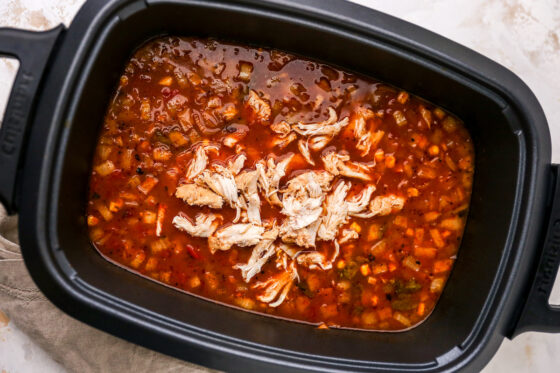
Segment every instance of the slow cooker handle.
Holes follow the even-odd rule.
[[[0,56],[17,58],[20,65],[9,98],[0,130],[0,200],[11,215],[17,208],[17,180],[25,143],[25,135],[33,116],[36,95],[46,66],[56,41],[64,27],[61,25],[53,29],[42,32],[36,32],[6,28],[0,28]]]
[[[521,313],[520,317],[512,334],[513,337],[527,331],[535,331],[560,333],[560,306],[550,305],[549,299],[556,277],[560,263],[560,165],[552,165],[553,191],[550,215],[542,252],[538,264],[535,276]]]

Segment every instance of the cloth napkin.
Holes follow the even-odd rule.
[[[24,264],[18,243],[17,224],[17,216],[7,216],[5,209],[0,205],[0,314],[4,313],[9,317],[11,334],[7,335],[2,328],[6,323],[0,323],[0,340],[7,341],[28,346],[22,350],[29,353],[9,353],[8,349],[0,347],[0,372],[37,372],[32,366],[42,366],[41,373],[51,373],[64,371],[73,372],[132,372],[136,373],[196,372],[209,372],[208,369],[184,362],[130,343],[93,328],[64,314],[45,298],[33,282]],[[14,366],[21,367],[17,370],[7,369]],[[30,353],[42,350],[47,353]]]

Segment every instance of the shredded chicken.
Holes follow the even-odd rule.
[[[336,112],[333,107],[329,107],[329,117],[326,121],[314,123],[307,123],[307,124],[299,122],[293,126],[294,131],[303,136],[310,136],[325,135],[331,137],[331,138],[335,136],[339,133],[341,129],[348,125],[349,119],[347,117],[337,122],[338,117]]]
[[[280,235],[284,243],[290,244],[294,244],[306,248],[315,247],[317,233],[321,220],[319,219],[307,226],[299,229],[294,229],[291,222],[289,218],[284,220],[284,221],[280,228]]]
[[[309,139],[308,142],[309,148],[314,151],[318,151],[324,148],[332,139],[332,137],[324,135],[320,135],[322,136],[316,136]]]
[[[212,254],[219,250],[226,251],[230,249],[234,245],[243,247],[256,245],[261,239],[265,228],[251,224],[234,224],[229,226],[220,228],[212,235],[208,239],[209,248]]]
[[[259,176],[259,181],[258,179],[259,186],[268,202],[273,205],[282,207],[282,203],[278,197],[277,193],[279,187],[280,179],[285,176],[287,168],[294,155],[292,152],[288,156],[276,164],[272,158],[269,158],[267,162],[262,161],[257,163],[256,166]]]
[[[258,120],[262,122],[269,121],[271,114],[271,109],[269,104],[264,100],[253,90],[249,91],[249,96],[246,103],[251,109],[255,114]]]
[[[329,261],[324,254],[316,251],[304,252],[300,252],[296,259],[297,263],[305,266],[312,270],[320,268],[323,270],[328,270],[332,269],[332,263],[335,261],[339,254],[340,248],[338,242],[334,240],[335,253],[334,251],[333,256]]]
[[[283,208],[281,213],[287,216],[280,228],[280,235],[284,243],[293,243],[299,246],[306,247],[314,247],[320,223],[320,218],[323,211],[322,205],[325,197],[325,193],[329,190],[332,177],[328,172],[322,171],[307,171],[291,179],[287,184],[286,188],[283,192]]]
[[[288,245],[284,243],[276,244],[276,267],[285,269],[283,270],[288,270],[289,265],[296,257],[301,250],[301,249],[295,247],[291,245]]]
[[[242,153],[240,154],[239,154],[234,158],[228,162],[228,169],[231,173],[233,175],[238,175],[241,170],[242,170],[244,165],[247,159],[246,154]]]
[[[367,185],[361,192],[351,197],[347,200],[348,212],[350,216],[364,212],[367,208],[370,202],[372,194],[376,191],[376,187],[372,185]]]
[[[260,272],[262,267],[275,252],[275,247],[274,242],[278,236],[279,230],[277,227],[273,227],[273,228],[263,233],[260,241],[253,249],[251,256],[246,264],[239,264],[233,267],[241,270],[242,276],[246,282],[249,282],[256,274]]]
[[[273,138],[272,141],[272,146],[280,148],[280,149],[284,149],[286,147],[295,140],[297,139],[297,135],[294,133],[290,133],[289,135],[285,136],[278,136]]]
[[[386,196],[378,196],[374,198],[371,202],[369,207],[369,211],[361,213],[356,213],[352,216],[363,218],[370,218],[376,216],[385,216],[400,210],[404,207],[405,202],[405,198],[391,194]]]
[[[370,168],[367,164],[351,161],[350,160],[350,156],[346,154],[339,154],[333,151],[323,155],[322,160],[327,171],[334,175],[340,175],[352,178],[355,178],[367,181],[371,181]]]
[[[339,239],[338,240],[338,244],[343,244],[352,240],[355,240],[359,238],[359,234],[356,230],[352,229],[343,229]]]
[[[369,138],[371,134],[366,128],[367,120],[373,117],[374,115],[373,111],[360,107],[355,111],[354,116],[351,122],[353,129],[354,136],[358,141],[356,148],[362,151],[361,154],[362,157],[368,154],[371,148],[371,143],[369,142]]]
[[[384,131],[376,131],[372,128],[367,129],[367,120],[368,120],[374,117],[373,111],[360,107],[355,112],[350,124],[353,129],[354,136],[357,140],[356,148],[361,151],[360,155],[363,157],[367,155],[370,151],[378,145],[385,133]]]
[[[220,216],[215,214],[197,214],[194,225],[191,220],[191,219],[186,216],[178,215],[174,217],[172,222],[175,227],[186,232],[191,235],[197,237],[208,237],[212,235],[217,228],[219,224]]]
[[[221,209],[224,201],[222,197],[205,187],[194,184],[185,184],[178,187],[175,193],[176,197],[184,200],[187,204],[191,205],[204,206],[208,206],[215,209]]]
[[[252,171],[245,171],[236,176],[235,181],[237,187],[242,194],[244,199],[245,209],[246,207],[248,221],[259,226],[261,224],[260,209],[260,204],[261,204],[257,186],[258,180],[258,171],[254,170]]]
[[[328,190],[332,176],[326,172],[316,171],[308,171],[293,178],[287,183],[287,187],[283,192],[283,208],[281,213],[289,217],[290,221],[290,227],[295,230],[306,227],[317,220],[322,212],[322,203],[325,197],[325,191]]]
[[[292,262],[287,271],[284,271],[274,276],[263,282],[260,282],[254,285],[254,288],[259,289],[264,289],[263,293],[257,296],[257,299],[265,303],[269,303],[269,307],[277,307],[286,299],[287,295],[291,288],[295,279],[298,278],[297,272],[295,266]]]
[[[326,214],[322,219],[318,232],[318,239],[329,241],[334,239],[338,233],[339,227],[348,221],[348,216],[355,216],[365,211],[368,207],[372,193],[376,190],[375,186],[371,185],[366,186],[361,192],[345,200],[352,184],[340,181],[333,192],[327,197],[324,206]]]
[[[324,216],[318,230],[318,238],[327,241],[333,240],[337,234],[340,226],[346,222],[348,215],[348,205],[345,200],[345,199],[350,188],[351,184],[343,181],[340,181],[334,190],[326,199],[325,208],[326,212],[326,216]]]
[[[372,110],[360,107],[355,111],[352,119],[350,125],[353,130],[354,135],[356,139],[359,139],[367,133],[366,124],[367,126],[367,120],[373,118],[374,114]]]
[[[207,166],[208,161],[208,157],[207,152],[210,150],[218,151],[219,147],[215,145],[208,145],[201,144],[196,148],[194,156],[189,165],[187,169],[186,176],[187,180],[191,180],[198,176]]]
[[[314,166],[316,164],[315,163],[311,156],[309,149],[308,143],[305,139],[302,139],[298,140],[298,150],[299,148],[301,154],[305,159],[308,163]]]
[[[214,192],[222,197],[229,204],[231,208],[235,208],[237,210],[237,214],[234,223],[239,219],[240,207],[236,183],[232,173],[226,168],[220,165],[214,165],[214,171],[205,170],[197,177],[196,181],[201,184],[209,188]]]
[[[345,118],[337,122],[337,115],[335,109],[329,106],[329,117],[326,121],[314,123],[309,123],[305,124],[300,122],[294,125],[294,131],[304,136],[313,136],[306,139],[300,139],[298,142],[298,147],[302,155],[310,165],[315,165],[310,153],[310,149],[314,151],[318,151],[324,148],[340,131],[344,127],[349,124],[348,118]]]
[[[296,189],[300,189],[300,186],[310,180],[313,180],[313,183],[318,185],[324,193],[325,192],[329,191],[331,186],[330,184],[333,179],[333,175],[326,171],[320,170],[314,170],[301,173],[290,180],[287,184],[287,189],[283,191],[286,192],[290,190],[290,188],[288,184],[293,185]],[[319,192],[316,185],[313,187],[306,187],[310,190],[314,190],[316,194]]]
[[[385,133],[384,131],[369,131],[361,137],[355,147],[363,151],[359,154],[363,157],[369,153],[371,149],[377,146],[383,137]]]
[[[315,251],[313,252],[307,252],[300,255],[296,259],[298,264],[303,265],[311,269],[315,269],[320,268],[324,270],[328,270],[332,269],[332,265],[326,258],[323,254]]]
[[[271,124],[271,126],[270,127],[272,131],[278,134],[283,138],[289,135],[291,131],[291,127],[286,121],[282,121],[277,123]]]
[[[301,249],[295,247],[291,245],[287,245],[287,244],[282,243],[277,246],[277,249],[287,254],[288,257],[289,255],[289,258],[294,259],[301,250]]]

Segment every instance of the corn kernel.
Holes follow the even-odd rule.
[[[146,263],[145,268],[146,271],[153,271],[156,269],[158,262],[157,258],[153,257],[150,257]]]
[[[384,320],[389,318],[392,317],[392,311],[391,307],[385,307],[382,309],[378,310],[379,319]]]
[[[139,251],[134,257],[130,263],[130,265],[134,268],[138,268],[144,261],[146,256],[144,252],[145,251]]]
[[[436,273],[440,273],[445,272],[450,270],[453,263],[454,262],[450,259],[446,259],[442,260],[439,260],[435,262],[434,261],[433,272]]]
[[[363,264],[360,268],[360,270],[363,276],[368,276],[370,273],[370,269],[368,265],[369,264]]]
[[[340,269],[344,269],[346,265],[346,262],[343,260],[339,260],[337,263],[337,268]]]
[[[188,283],[190,288],[196,288],[200,286],[201,285],[201,281],[199,277],[196,275],[189,279]]]
[[[409,94],[407,92],[403,91],[401,91],[398,96],[397,99],[398,102],[402,104],[404,104],[408,101],[409,97]]]
[[[87,222],[88,226],[94,226],[98,224],[99,223],[99,219],[96,217],[92,215],[88,215]]]
[[[109,209],[112,212],[117,212],[123,207],[124,203],[125,202],[121,199],[118,199],[118,200],[110,202]]]
[[[385,166],[388,168],[393,168],[395,166],[396,160],[394,156],[387,156],[385,159]]]
[[[374,305],[375,307],[378,303],[378,296],[373,296],[371,299],[373,307]]]
[[[405,231],[406,236],[413,237],[414,235],[414,230],[411,228],[407,228],[406,233]]]
[[[406,217],[404,216],[399,215],[395,217],[393,221],[393,224],[402,228],[407,228],[407,226],[408,222]]]
[[[419,192],[417,188],[412,187],[407,189],[407,193],[408,197],[417,197],[419,196]]]
[[[423,303],[419,303],[417,311],[417,313],[420,317],[421,316],[424,314],[425,310],[425,304]]]
[[[442,109],[438,108],[437,108],[433,110],[434,115],[440,120],[444,118],[446,114]]]
[[[382,162],[383,161],[385,157],[383,149],[379,149],[375,152],[374,157],[375,161],[380,162]]]
[[[169,271],[165,272],[162,272],[160,275],[160,280],[164,282],[169,283],[170,281],[171,272]]]
[[[388,266],[390,272],[392,272],[396,270],[397,268],[397,267],[394,263],[390,263]]]
[[[383,233],[379,224],[372,224],[368,230],[367,240],[371,242],[380,239],[383,235]]]
[[[156,221],[156,217],[157,219],[156,213],[147,210],[140,213],[140,214],[142,217],[142,221],[146,224],[154,224]]]
[[[377,281],[377,279],[373,277],[369,276],[367,280],[368,284],[373,285],[375,285]]]
[[[437,145],[433,145],[429,147],[428,152],[431,156],[437,156],[439,153],[439,147]]]
[[[350,225],[350,229],[351,229],[359,233],[360,233],[362,229],[360,225],[356,222],[355,221]]]
[[[160,86],[161,85],[166,86],[170,86],[173,82],[173,78],[171,76],[167,76],[163,78],[159,81]]]
[[[429,213],[424,214],[424,219],[429,222],[435,221],[440,215],[440,213],[433,211],[431,212],[427,212]]]

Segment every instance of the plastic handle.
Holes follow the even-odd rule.
[[[527,331],[560,332],[560,306],[549,305],[549,297],[553,287],[560,264],[560,165],[552,165],[553,183],[553,197],[549,220],[542,253],[539,259],[537,271],[518,322],[512,336],[513,337]]]
[[[0,130],[0,200],[11,215],[17,208],[17,189],[18,173],[25,143],[25,137],[28,126],[31,121],[35,104],[35,97],[48,60],[57,39],[64,27],[62,26],[43,32],[35,32],[5,28],[0,28],[0,56],[14,57],[19,60],[20,65],[12,89]]]

